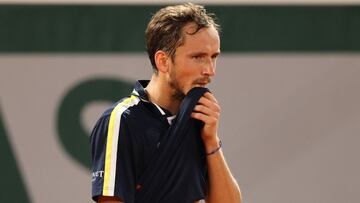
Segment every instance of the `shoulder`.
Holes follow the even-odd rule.
[[[99,121],[111,122],[112,120],[115,121],[119,122],[120,121],[124,121],[129,118],[132,117],[137,114],[141,108],[139,104],[141,100],[136,96],[132,95],[127,97],[126,97],[113,104],[112,106],[105,110],[101,117],[100,117]]]
[[[139,108],[138,106],[140,99],[136,96],[130,96],[122,99],[115,103],[107,109],[104,112],[97,121],[91,133],[90,138],[92,142],[98,142],[98,139],[103,140],[108,136],[109,132],[117,132],[126,130],[129,126],[133,126],[133,123],[136,122],[136,119],[130,119],[138,117],[133,115]]]

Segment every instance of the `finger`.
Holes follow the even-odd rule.
[[[204,106],[209,106],[213,105],[213,102],[209,99],[203,96],[199,99],[198,104],[206,105]]]
[[[217,120],[216,118],[210,116],[197,112],[193,112],[191,115],[192,118],[202,121],[206,124],[209,125],[216,124]]]
[[[206,92],[203,96],[208,99],[216,103],[218,103],[217,99],[215,97],[212,93],[208,92]]]
[[[204,105],[197,105],[194,107],[194,111],[197,112],[202,113],[206,115],[211,116],[218,118],[219,116],[219,112],[215,111]]]
[[[203,97],[200,98],[198,102],[198,104],[203,105],[213,110],[213,111],[220,112],[220,106],[218,104],[203,96]]]

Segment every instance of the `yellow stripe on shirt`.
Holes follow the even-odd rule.
[[[118,145],[118,141],[120,129],[121,117],[122,113],[127,109],[132,106],[138,104],[139,98],[133,95],[130,97],[125,99],[116,106],[111,113],[110,118],[108,129],[107,138],[106,149],[105,162],[104,173],[103,196],[113,196],[114,194],[115,181],[116,169],[117,155]]]

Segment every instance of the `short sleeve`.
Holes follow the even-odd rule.
[[[128,203],[134,202],[135,190],[135,170],[132,151],[132,145],[131,136],[127,128],[125,119],[122,115],[119,119],[115,119],[110,116],[105,115],[100,118],[96,124],[90,136],[92,168],[92,197],[95,202],[100,195],[107,196],[112,196],[117,197]]]

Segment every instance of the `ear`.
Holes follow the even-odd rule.
[[[156,65],[159,72],[167,72],[168,70],[168,62],[169,58],[167,54],[163,51],[160,50],[156,52],[154,56]]]

